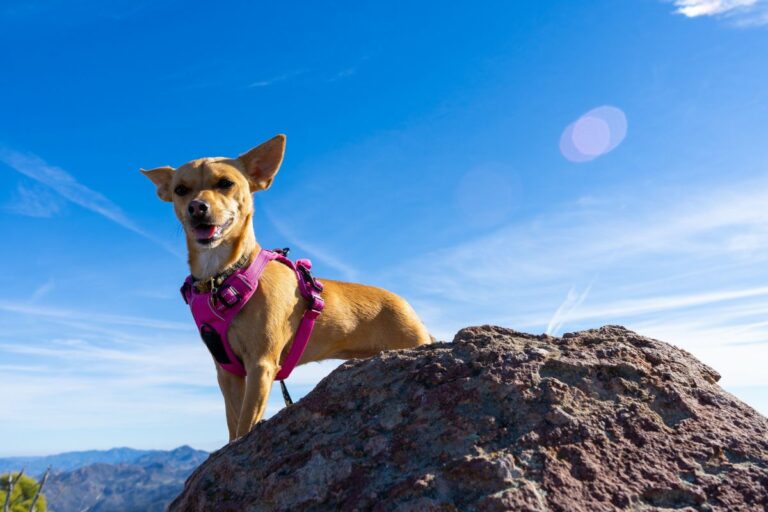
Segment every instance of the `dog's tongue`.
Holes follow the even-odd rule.
[[[216,231],[216,225],[208,225],[206,226],[198,226],[195,230],[196,235],[199,240],[207,240],[213,237]]]

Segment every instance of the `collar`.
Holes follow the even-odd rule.
[[[192,276],[192,284],[199,293],[207,293],[216,289],[230,276],[240,269],[246,266],[251,256],[246,253],[241,256],[233,265],[227,268],[219,274],[215,275],[208,279],[202,280]]]

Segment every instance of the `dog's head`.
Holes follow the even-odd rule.
[[[142,172],[157,186],[157,195],[164,201],[171,202],[190,242],[201,248],[212,248],[234,235],[241,233],[244,228],[250,225],[253,209],[252,193],[269,188],[282,163],[286,139],[285,135],[278,135],[236,158],[205,158],[191,161],[175,169],[171,167],[162,167]]]

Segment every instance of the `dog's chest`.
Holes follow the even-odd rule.
[[[218,274],[227,261],[227,257],[229,256],[229,251],[222,250],[218,247],[215,249],[206,251],[199,255],[198,263],[200,267],[200,276],[212,276]]]

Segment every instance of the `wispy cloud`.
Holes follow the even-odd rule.
[[[267,78],[255,81],[247,85],[248,88],[263,88],[291,80],[297,77],[308,74],[312,71],[307,68],[294,70]],[[357,66],[351,66],[342,69],[334,73],[325,81],[329,82],[333,82],[354,76],[357,71]],[[315,80],[323,78],[314,76]],[[319,73],[312,73],[313,75],[317,75]]]
[[[328,82],[334,82],[348,78],[356,74],[358,70],[359,63],[366,61],[369,58],[366,56],[361,58],[357,64],[342,68],[335,72],[331,72],[330,76],[327,76],[328,71],[324,72],[307,68],[301,68],[281,73],[249,83],[246,88],[263,88],[291,80],[298,77],[309,74],[311,79],[318,80],[324,80]],[[326,74],[326,78],[322,77]]]
[[[680,345],[720,370],[726,384],[767,385],[768,381],[755,357],[739,361],[727,355],[734,343],[747,342],[768,349],[768,324],[764,323],[768,290],[768,220],[768,181],[752,181],[727,185],[708,185],[696,190],[689,185],[683,190],[649,194],[636,190],[627,195],[612,190],[608,199],[559,206],[554,213],[508,226],[482,238],[431,252],[393,269],[385,276],[387,282],[397,282],[417,304],[428,304],[428,325],[436,336],[449,339],[457,328],[476,323],[495,323],[530,331],[562,332],[617,322]],[[572,289],[563,301],[563,287],[572,282],[591,282],[597,274],[601,277],[583,291]],[[670,327],[684,322],[685,327],[678,330]]]
[[[49,279],[34,290],[32,294],[29,298],[29,302],[32,303],[36,302],[42,298],[50,293],[55,287],[55,283],[53,279]]]
[[[347,78],[355,75],[357,71],[357,67],[349,67],[341,70],[336,73],[328,79],[329,82],[333,82]]]
[[[52,415],[62,429],[117,428],[149,424],[161,427],[167,425],[166,415],[170,413],[190,421],[201,416],[218,417],[223,410],[216,385],[215,372],[204,349],[191,350],[188,342],[166,339],[166,343],[148,343],[127,345],[104,343],[100,345],[77,339],[57,340],[39,340],[34,343],[0,343],[0,358],[19,362],[10,363],[0,375],[0,387],[15,390],[5,403],[3,423],[45,424],[44,415]],[[35,361],[35,365],[21,364],[25,361]]]
[[[0,300],[0,311],[54,321],[59,320],[68,322],[79,321],[84,321],[90,324],[107,325],[118,325],[151,328],[152,329],[177,330],[189,332],[191,328],[189,323],[178,322],[133,316],[105,314],[101,314],[90,311],[82,311],[43,306],[38,306],[12,301]]]
[[[582,293],[578,293],[574,287],[570,289],[565,299],[557,309],[548,323],[545,333],[549,335],[555,335],[559,332],[563,325],[572,315],[575,310],[582,304],[589,294],[591,290],[592,284],[590,284]]]
[[[764,0],[673,0],[676,12],[690,18],[703,17],[717,17],[726,18],[732,24],[736,26],[752,26],[768,24],[768,3]]]
[[[180,256],[180,252],[165,241],[145,231],[129,218],[125,214],[119,207],[102,194],[91,189],[80,183],[70,174],[60,168],[50,165],[38,156],[30,153],[23,153],[4,147],[0,147],[0,161],[12,169],[48,187],[69,201],[98,214],[127,229],[153,242],[174,255]]]
[[[253,82],[248,85],[249,88],[256,88],[267,87],[293,78],[304,74],[310,71],[307,69],[298,69],[284,73],[265,79],[260,80]]]
[[[613,301],[609,304],[603,303],[571,313],[570,317],[574,320],[587,320],[598,319],[603,322],[618,318],[629,318],[656,312],[670,312],[676,310],[749,298],[758,298],[768,296],[768,287],[757,287],[753,288],[730,290],[719,290],[693,294],[670,296],[653,296],[641,299]]]
[[[98,314],[91,311],[33,306],[0,301],[0,320],[6,327],[0,335],[0,388],[9,390],[0,413],[0,438],[14,439],[14,444],[0,448],[0,455],[42,453],[120,445],[169,448],[179,444],[178,425],[184,425],[184,442],[211,449],[218,448],[226,442],[226,426],[222,399],[216,382],[215,365],[196,333],[192,322],[176,322],[140,317]],[[294,398],[299,398],[338,365],[339,360],[300,366],[293,374],[289,385]],[[267,415],[272,415],[283,408],[279,387],[274,387],[268,402]],[[55,418],[58,436],[36,436],[35,431],[45,431],[51,418]],[[21,428],[30,436],[18,436]]]
[[[308,253],[326,265],[336,270],[347,280],[355,280],[358,274],[356,270],[350,265],[329,253],[326,249],[319,247],[311,242],[300,236],[285,223],[272,214],[270,209],[262,205],[261,209],[269,221],[280,234],[291,244],[303,251]]]
[[[23,183],[19,183],[16,192],[9,202],[5,204],[4,208],[9,212],[25,216],[43,218],[48,218],[53,216],[61,211],[64,205],[64,201],[61,197],[54,194],[46,187],[39,185],[27,185]]]
[[[675,0],[674,4],[677,8],[677,12],[689,17],[708,16],[718,15],[751,7],[757,3],[757,0]]]
[[[36,324],[53,322],[57,337],[17,335],[0,337],[0,388],[13,391],[4,397],[0,437],[14,442],[0,447],[0,455],[43,453],[121,445],[170,448],[179,444],[179,426],[184,425],[184,442],[214,450],[226,443],[226,427],[223,401],[216,382],[216,373],[210,355],[194,332],[186,335],[166,331],[139,337],[130,335],[136,328],[121,323],[114,327],[125,331],[115,339],[106,333],[93,339],[79,336],[84,333],[79,325],[68,326],[44,315],[35,318]],[[294,398],[300,398],[310,387],[336,367],[338,360],[300,366],[291,377],[290,388]],[[18,436],[19,424],[31,434],[44,428],[55,417],[58,436]],[[274,386],[265,413],[270,416],[284,407],[278,386]]]

